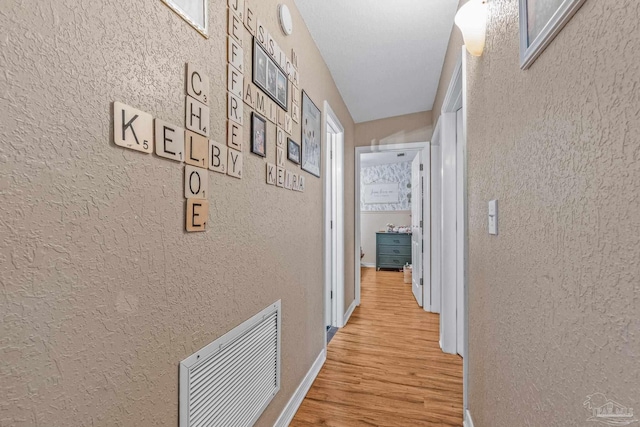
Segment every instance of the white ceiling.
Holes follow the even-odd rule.
[[[361,153],[360,162],[361,167],[367,167],[379,165],[398,163],[409,162],[413,160],[419,151],[405,150],[407,151],[389,151],[374,153]]]
[[[333,76],[339,90],[353,118],[356,123],[424,111],[432,109],[435,97],[458,0],[294,0]]]

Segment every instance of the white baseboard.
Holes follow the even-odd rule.
[[[361,267],[371,268],[375,268],[376,264],[374,263],[369,263],[361,262]]]
[[[326,349],[323,349],[316,359],[298,387],[281,413],[274,425],[274,427],[287,427],[294,417],[298,409],[305,397],[326,360]]]
[[[474,425],[469,410],[465,410],[465,415],[464,419],[463,424],[464,427],[474,427]]]
[[[347,311],[344,315],[343,320],[343,326],[345,326],[349,320],[353,312],[357,306],[357,302],[358,301],[354,300],[349,307]]]

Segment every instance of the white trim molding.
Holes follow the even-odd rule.
[[[454,68],[443,103],[441,113],[454,112],[462,107],[462,74],[463,70],[462,63],[462,58],[467,52],[463,52],[457,59],[455,68]]]
[[[354,311],[357,306],[355,298],[354,300],[349,307],[344,315],[343,320],[343,326],[347,326],[346,325]]]
[[[325,281],[325,304],[331,304],[331,326],[342,327],[342,323],[345,305],[344,298],[345,265],[344,240],[344,128],[326,99],[324,103],[325,155],[325,176],[323,180],[324,192],[324,259]],[[330,292],[333,292],[334,298],[329,298]],[[325,317],[327,308],[325,306]]]
[[[281,413],[274,425],[274,427],[287,427],[294,417],[297,411],[320,371],[326,360],[326,351],[324,348],[314,362],[298,387]]]
[[[468,109],[467,62],[468,58],[463,47],[462,74],[462,96],[463,118],[463,137],[465,149],[465,157],[464,208],[465,212],[464,217],[465,241],[464,256],[464,273],[465,277],[464,286],[464,343],[463,366],[463,407],[468,413],[469,403],[469,398],[468,394],[470,373],[468,352],[469,346],[469,288],[470,284],[469,279],[469,242],[468,185],[467,173],[468,169],[467,162],[467,137]]]
[[[474,427],[474,425],[469,409],[465,410],[463,425],[465,427]]]

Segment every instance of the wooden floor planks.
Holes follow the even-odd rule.
[[[363,426],[462,426],[462,360],[459,356],[444,354],[439,347],[439,316],[422,310],[416,303],[409,284],[404,284],[402,273],[362,268],[361,305],[354,312],[347,326],[339,331],[329,344],[326,362],[290,425],[294,427],[311,426],[354,427]]]

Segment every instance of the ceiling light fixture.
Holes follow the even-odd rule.
[[[481,56],[485,47],[487,12],[487,0],[470,0],[459,9],[455,17],[454,21],[461,31],[463,36],[464,42],[468,52],[474,56]]]
[[[279,22],[282,30],[285,35],[291,35],[293,31],[293,21],[291,13],[287,5],[281,3],[278,7]]]

